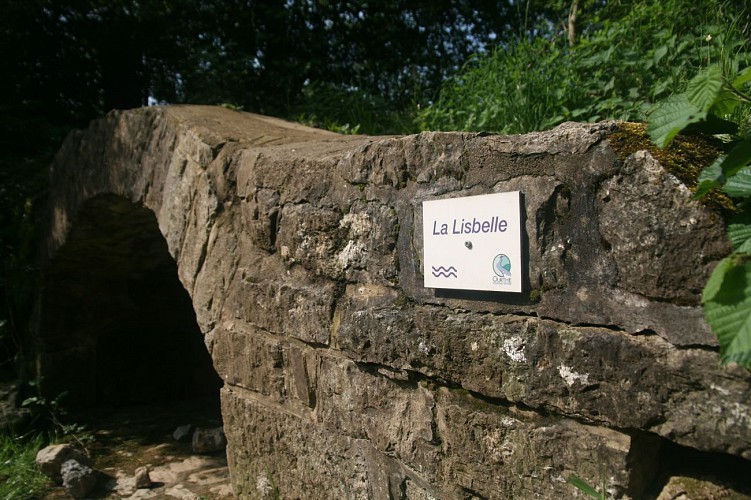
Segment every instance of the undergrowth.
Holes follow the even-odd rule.
[[[527,36],[499,45],[467,62],[460,71],[444,83],[434,102],[417,113],[416,122],[421,130],[450,130],[483,131],[511,134],[548,129],[565,121],[598,121],[608,119],[630,121],[644,120],[648,110],[687,82],[696,70],[719,60],[726,54],[743,50],[747,42],[745,18],[733,2],[709,0],[644,0],[619,6],[618,2],[607,2],[603,15],[584,26],[577,43],[572,46],[547,24],[540,27],[536,36]]]
[[[49,481],[37,468],[35,462],[36,453],[42,447],[44,442],[42,436],[29,439],[23,439],[7,432],[2,432],[0,436],[0,498],[9,500],[38,498],[49,485]]]

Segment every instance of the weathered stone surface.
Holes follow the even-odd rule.
[[[223,389],[222,400],[222,409],[228,441],[232,443],[233,451],[228,456],[235,494],[240,498],[313,498],[368,498],[372,487],[379,491],[380,486],[368,481],[366,464],[371,447],[367,441],[354,439],[339,433],[331,433],[317,426],[308,418],[301,418],[286,411],[277,411],[266,405],[260,404],[252,397],[244,397],[238,389]],[[248,424],[257,430],[251,433],[245,431]],[[372,498],[385,498],[381,495]],[[313,454],[307,450],[316,450]]]
[[[224,390],[223,408],[230,440],[244,450],[253,450],[253,470],[234,469],[244,485],[238,491],[239,496],[256,488],[263,466],[275,471],[274,484],[283,497],[301,495],[302,488],[323,493],[333,487],[330,476],[319,473],[364,459],[357,469],[339,472],[335,477],[343,483],[337,487],[348,498],[357,497],[365,484],[368,498],[387,498],[389,492],[404,491],[407,484],[418,485],[434,498],[461,498],[467,494],[496,498],[524,498],[537,495],[553,498],[568,497],[572,491],[566,480],[572,472],[596,482],[602,463],[608,464],[609,489],[617,497],[627,493],[638,497],[656,470],[652,461],[657,455],[658,439],[643,441],[638,444],[628,435],[599,427],[583,425],[572,420],[542,417],[538,413],[509,406],[498,406],[479,399],[462,390],[432,389],[423,384],[399,384],[385,377],[362,370],[350,361],[322,360],[318,400],[321,406],[317,412],[297,411],[291,405],[287,411],[274,413],[262,400],[246,397],[238,390]],[[248,436],[239,429],[249,423],[256,430]],[[314,454],[304,452],[311,446],[319,451]],[[367,447],[358,449],[363,442]]]
[[[152,481],[150,475],[150,468],[147,466],[137,467],[134,474],[135,486],[136,489],[150,488],[152,485]]]
[[[86,498],[97,486],[98,479],[96,471],[74,459],[69,459],[62,464],[60,472],[64,487],[69,494],[75,498]]]
[[[227,443],[223,427],[210,428],[204,428],[198,427],[194,430],[192,438],[192,450],[196,453],[212,453],[224,450]]]
[[[375,302],[372,296],[361,300],[361,294],[353,290],[340,300],[338,345],[354,359],[420,373],[454,383],[474,392],[553,412],[587,417],[590,421],[606,423],[614,428],[636,428],[653,430],[680,443],[705,449],[732,452],[751,458],[749,390],[748,375],[736,369],[739,378],[727,377],[733,369],[718,370],[716,356],[701,350],[677,351],[657,336],[634,336],[604,328],[572,326],[568,324],[526,316],[504,315],[479,315],[433,307],[393,309]]]
[[[720,498],[731,498],[739,500],[749,500],[751,496],[739,492],[733,489],[708,479],[697,479],[690,477],[677,476],[671,477],[657,498],[657,500],[712,500]]]
[[[62,482],[61,469],[64,463],[71,459],[78,463],[88,465],[89,463],[88,458],[81,452],[69,444],[57,444],[55,445],[50,445],[40,450],[36,455],[35,462],[40,471],[58,484]]]
[[[284,400],[285,392],[283,347],[279,339],[271,339],[258,334],[257,330],[250,329],[246,332],[238,331],[233,328],[218,328],[214,334],[215,347],[213,351],[217,368],[227,384],[252,390],[280,401]]]
[[[192,435],[194,429],[192,424],[186,424],[176,428],[172,435],[173,439],[177,441],[186,441],[190,439]]]
[[[66,140],[54,164],[43,251],[51,272],[90,203],[113,206],[113,198],[154,213],[160,234],[177,266],[177,275],[190,296],[204,339],[223,382],[222,405],[235,493],[243,497],[368,498],[564,498],[574,494],[566,479],[571,472],[597,484],[603,468],[609,493],[616,497],[639,497],[653,485],[653,474],[662,467],[657,450],[664,441],[751,460],[751,376],[739,367],[720,367],[716,340],[702,318],[699,294],[714,264],[729,251],[721,219],[691,198],[691,193],[644,151],[620,162],[606,139],[617,124],[565,124],[549,132],[507,137],[461,133],[433,133],[385,138],[337,135],[258,116],[207,107],[171,107],[113,113]],[[513,190],[523,192],[524,294],[507,294],[425,289],[423,285],[421,201]],[[38,364],[42,372],[73,344],[62,329],[39,330]]]

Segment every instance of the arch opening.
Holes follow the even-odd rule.
[[[64,403],[74,409],[116,407],[173,401],[200,400],[219,409],[218,397],[221,381],[214,369],[197,322],[190,297],[178,279],[176,263],[169,253],[153,212],[116,195],[99,195],[85,203],[65,243],[56,253],[44,277],[35,350],[36,371],[41,380],[40,389],[45,398],[54,398],[66,391]]]

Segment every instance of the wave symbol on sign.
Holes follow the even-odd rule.
[[[447,277],[445,278],[452,277],[457,278],[457,270],[455,267],[451,266],[447,268],[442,266],[437,267],[431,266],[432,272],[433,277]]]

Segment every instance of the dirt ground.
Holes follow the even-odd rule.
[[[115,410],[101,410],[77,416],[77,424],[83,425],[86,429],[75,434],[79,441],[71,437],[71,444],[85,447],[95,469],[101,472],[100,485],[91,497],[100,499],[131,498],[135,499],[148,498],[196,500],[200,499],[227,500],[236,498],[232,492],[225,453],[199,454],[193,453],[190,442],[178,442],[171,436],[177,427],[188,424],[208,428],[221,426],[221,418],[215,405],[200,401],[189,403],[154,405]],[[135,475],[136,468],[149,466],[152,483],[150,488],[135,489]],[[48,499],[67,499],[72,498],[62,486],[50,488],[41,498]]]

